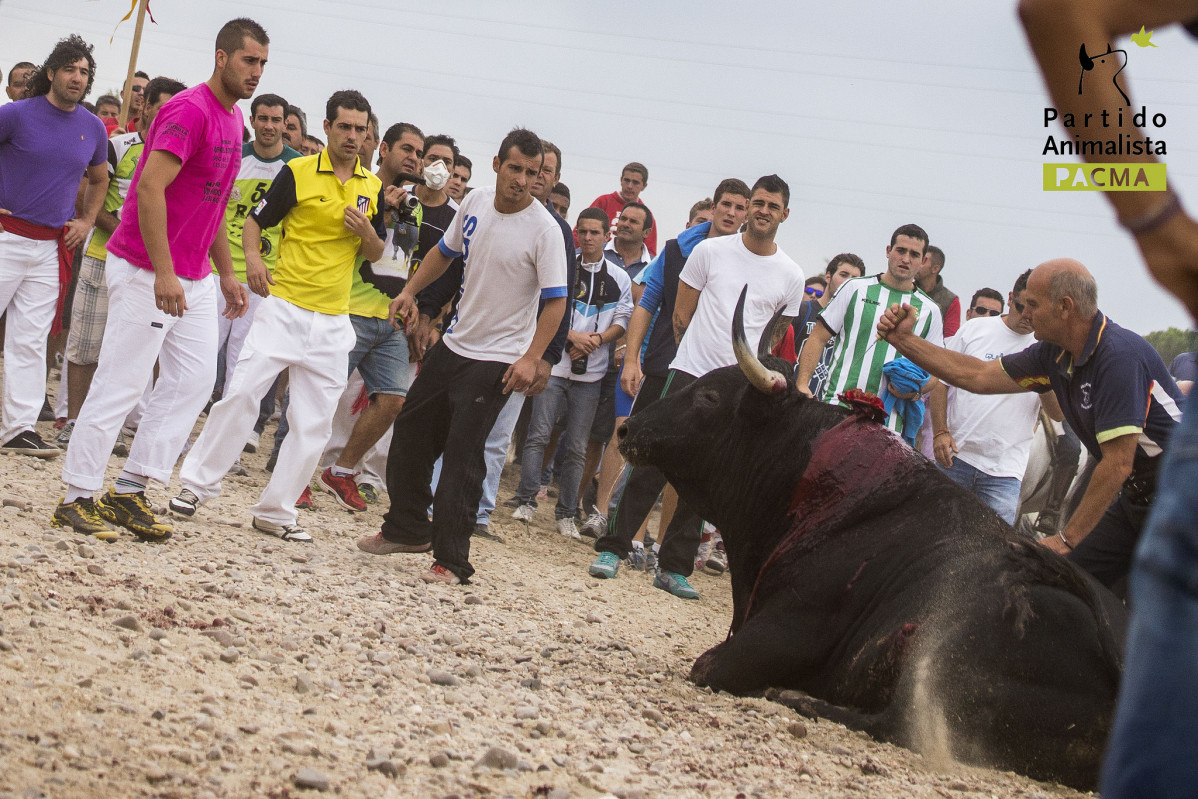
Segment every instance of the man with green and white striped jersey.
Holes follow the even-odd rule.
[[[883,366],[901,355],[887,342],[879,339],[876,332],[877,323],[892,303],[908,304],[917,310],[916,335],[938,346],[943,346],[943,327],[941,313],[935,301],[915,285],[915,277],[921,267],[929,240],[926,232],[916,224],[906,224],[895,230],[886,249],[887,269],[882,274],[852,279],[843,284],[827,307],[820,314],[819,323],[809,336],[799,361],[796,382],[801,393],[811,396],[809,384],[824,346],[834,335],[837,339],[829,374],[820,400],[836,404],[840,394],[854,387],[878,395],[885,386]],[[894,412],[887,421],[888,428],[902,434],[902,415]],[[934,378],[922,390],[928,392],[934,383]]]

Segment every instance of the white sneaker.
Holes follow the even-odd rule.
[[[260,442],[260,435],[257,431],[252,431],[246,443],[243,448],[243,452],[248,453],[256,453]]]
[[[512,514],[513,519],[527,523],[532,521],[535,516],[536,511],[536,507],[530,504],[521,504]]]
[[[581,536],[576,526],[573,518],[564,518],[556,520],[557,528],[560,535],[575,540],[581,540]]]

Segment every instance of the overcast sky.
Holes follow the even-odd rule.
[[[974,290],[987,285],[1006,293],[1020,271],[1055,256],[1081,259],[1098,278],[1100,307],[1119,323],[1143,333],[1190,322],[1180,305],[1150,282],[1130,238],[1115,229],[1109,208],[1098,193],[1042,191],[1041,164],[1064,159],[1041,155],[1047,136],[1060,130],[1042,126],[1047,98],[1010,3],[898,2],[610,2],[442,0],[420,4],[394,0],[259,2],[153,0],[138,67],[195,85],[210,76],[214,36],[226,19],[247,14],[264,25],[273,39],[261,90],[282,95],[317,120],[330,93],[356,87],[368,97],[384,125],[411,121],[428,133],[449,133],[476,163],[472,186],[490,185],[489,162],[506,130],[523,124],[561,146],[564,179],[573,193],[571,219],[596,196],[616,190],[621,166],[634,159],[647,164],[651,179],[642,197],[658,217],[659,244],[679,233],[691,203],[710,194],[720,179],[778,173],[792,186],[791,215],[779,233],[781,246],[811,275],[842,250],[862,255],[871,273],[882,269],[889,233],[900,224],[916,221],[946,253],[945,283],[966,302]],[[123,83],[134,30],[132,19],[111,33],[131,0],[0,0],[0,68],[22,60],[42,62],[58,39],[75,31],[94,43],[98,67],[95,96]],[[1169,184],[1198,203],[1198,98],[1198,44],[1176,28],[1155,32],[1155,48],[1128,47],[1133,102],[1165,117]]]

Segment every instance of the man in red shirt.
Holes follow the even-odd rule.
[[[616,223],[623,208],[630,203],[640,202],[640,195],[648,183],[648,168],[638,162],[630,162],[623,168],[620,189],[616,192],[598,197],[592,202],[590,206],[603,209],[613,221],[611,233],[614,237],[616,233]],[[656,229],[653,229],[644,241],[651,255],[656,255]]]

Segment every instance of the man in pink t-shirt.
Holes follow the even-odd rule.
[[[630,162],[624,166],[621,176],[621,186],[618,191],[598,197],[591,203],[591,207],[602,208],[612,221],[611,236],[615,237],[617,220],[621,211],[627,204],[639,202],[641,193],[647,185],[648,177],[648,168],[638,162]],[[644,243],[652,256],[656,256],[656,228],[652,228]]]
[[[216,39],[215,69],[208,82],[179,93],[161,109],[146,135],[145,149],[136,170],[115,231],[108,244],[109,318],[92,387],[82,408],[66,456],[62,477],[68,489],[51,522],[106,541],[118,536],[109,524],[121,525],[143,540],[162,541],[171,536],[172,525],[155,517],[143,493],[150,478],[165,484],[214,383],[217,351],[216,297],[209,260],[217,267],[229,317],[241,316],[247,307],[247,294],[234,275],[227,236],[221,235],[227,200],[240,166],[243,120],[235,102],[252,97],[266,62],[269,39],[261,26],[249,19],[236,19],[223,26]],[[103,487],[105,469],[122,422],[140,399],[158,361],[159,374],[124,467],[112,488],[96,501],[92,494]]]

